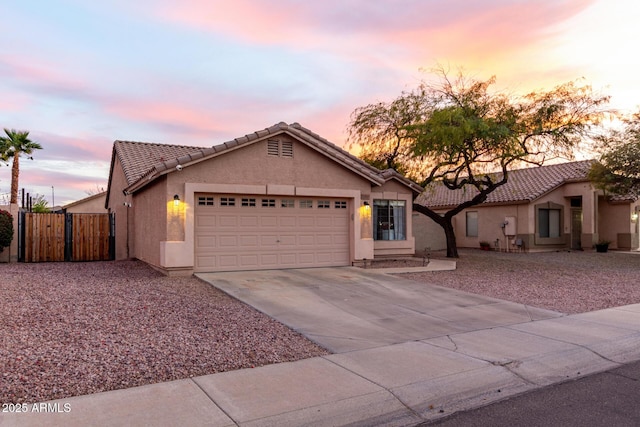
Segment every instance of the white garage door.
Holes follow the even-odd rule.
[[[349,212],[347,199],[282,197],[206,194],[195,194],[195,271],[199,272],[337,266],[349,265]]]

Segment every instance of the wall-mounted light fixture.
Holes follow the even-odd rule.
[[[364,206],[368,208],[370,205],[368,201],[364,201],[363,204]]]
[[[179,205],[180,201],[179,195],[175,194],[173,198],[174,202],[174,206],[178,207],[177,206]]]
[[[631,215],[631,221],[633,222],[637,222],[639,217],[638,211],[634,211]]]

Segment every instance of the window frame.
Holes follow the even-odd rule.
[[[564,245],[567,243],[564,233],[564,222],[565,206],[551,202],[535,205],[535,235],[534,237],[536,245]],[[550,215],[551,211],[558,211],[558,217],[554,227],[558,230],[551,230],[551,226],[552,224]],[[547,218],[547,223],[545,227],[541,224],[545,217]],[[557,231],[557,236],[552,233],[552,231]]]
[[[465,233],[466,237],[470,237],[475,238],[479,237],[479,230],[478,211],[467,211],[465,214]],[[474,225],[472,221],[476,221]]]
[[[373,199],[373,241],[407,241],[407,200]],[[395,210],[399,210],[399,214],[395,214]],[[384,213],[386,207],[386,215]]]

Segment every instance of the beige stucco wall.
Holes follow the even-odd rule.
[[[169,180],[167,190],[171,197],[175,194],[183,195],[185,182],[204,183],[254,185],[294,185],[298,187],[314,187],[332,189],[341,189],[345,188],[354,189],[368,194],[371,184],[364,178],[360,177],[314,150],[299,142],[287,136],[275,138],[294,142],[294,158],[278,157],[267,156],[267,141],[260,141],[188,167],[179,172],[169,174]]]
[[[515,238],[521,238],[528,233],[530,223],[529,219],[531,210],[527,204],[520,204],[518,205],[480,206],[472,207],[461,212],[454,219],[454,228],[458,247],[478,248],[481,241],[489,242],[493,247],[497,246],[502,249],[506,249],[508,244],[509,250],[513,249],[512,242]],[[478,212],[478,237],[466,236],[466,222],[467,212]],[[507,217],[510,217],[511,226],[515,226],[515,230],[516,234],[507,236],[504,231],[510,231],[500,226],[506,221]],[[515,225],[513,221],[511,218],[515,218]]]
[[[173,204],[173,196],[167,197],[167,181],[166,177],[161,177],[145,188],[146,189],[133,195],[133,212],[135,227],[133,231],[135,252],[132,256],[160,268],[164,267],[161,261],[160,247],[159,242],[167,241],[167,229],[169,225],[167,212],[169,203]]]
[[[267,140],[258,142],[188,166],[179,171],[173,171],[158,179],[160,183],[145,187],[133,195],[132,202],[136,225],[134,250],[130,250],[130,255],[167,270],[187,272],[193,266],[194,248],[194,205],[196,193],[267,194],[281,195],[339,197],[349,199],[350,218],[350,248],[352,261],[374,258],[374,241],[361,235],[360,215],[364,200],[372,200],[373,191],[369,180],[340,165],[326,156],[288,136],[284,135],[276,139],[294,141],[294,158],[267,156]],[[376,189],[386,197],[407,201],[407,235],[411,237],[405,241],[392,243],[392,247],[384,248],[388,253],[413,255],[415,248],[412,233],[411,211],[412,199],[411,189],[395,181],[391,181]],[[122,234],[117,235],[117,254],[123,254]],[[110,205],[122,214],[122,201],[116,202],[118,195]],[[115,169],[121,170],[117,178],[114,170],[114,179],[125,179],[118,162]],[[178,195],[180,202],[178,206],[173,205],[174,195]],[[127,227],[116,227],[120,231]],[[156,224],[151,229],[148,224]]]
[[[0,253],[0,263],[14,262],[18,262],[18,222],[19,208],[17,204],[10,205],[0,205],[0,209],[8,212],[12,215],[13,219],[13,226],[14,232],[13,239],[9,247],[5,248]]]
[[[417,212],[413,212],[412,217],[412,222],[416,253],[421,254],[426,251],[436,251],[446,249],[446,240],[443,228],[427,216]]]
[[[73,203],[67,205],[63,207],[67,213],[105,213],[108,211],[105,207],[106,193],[102,193],[100,194],[91,196]]]
[[[599,232],[599,239],[611,242],[610,249],[635,250],[639,248],[638,237],[638,220],[632,220],[632,214],[635,212],[638,202],[634,203],[623,202],[613,203],[608,202],[605,196],[599,196],[598,203],[600,216],[598,224]]]
[[[124,173],[120,161],[116,158],[114,164],[113,172],[111,176],[110,189],[108,204],[108,211],[115,214],[115,247],[116,245],[115,258],[118,260],[126,259],[135,257],[135,243],[133,237],[134,229],[133,218],[133,210],[135,207],[132,202],[132,196],[125,196],[122,191],[127,185]]]

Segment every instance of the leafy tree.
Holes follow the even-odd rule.
[[[39,213],[47,213],[51,212],[51,210],[48,206],[48,202],[43,195],[36,195],[32,203],[32,212]]]
[[[495,80],[495,76],[485,81],[468,78],[460,71],[453,80],[443,68],[434,71],[439,81],[435,84],[422,82],[417,89],[403,93],[393,101],[372,104],[356,109],[352,114],[349,129],[350,148],[358,147],[364,159],[374,165],[392,168],[419,182],[425,187],[443,184],[447,189],[473,191],[473,197],[441,215],[425,206],[414,204],[414,209],[430,218],[443,227],[447,242],[447,257],[458,257],[452,218],[464,209],[484,202],[490,193],[507,182],[508,172],[523,163],[541,165],[551,158],[572,158],[574,151],[589,133],[593,126],[598,125],[605,114],[602,108],[609,100],[608,96],[595,95],[589,85],[580,86],[575,82],[564,83],[550,91],[533,92],[524,96],[489,91]]]
[[[12,162],[11,197],[10,204],[16,204],[18,199],[19,163],[20,155],[24,153],[29,156],[37,149],[42,149],[42,146],[36,142],[31,141],[28,137],[29,131],[17,131],[13,129],[4,128],[5,136],[0,137],[0,148],[1,156],[5,161],[11,158]]]
[[[14,233],[13,222],[13,218],[10,212],[4,210],[0,210],[0,252],[2,252],[4,248],[9,246],[13,238]]]
[[[599,161],[594,162],[588,176],[594,183],[596,187],[615,194],[628,195],[635,197],[640,197],[640,111],[631,116],[624,119],[624,127],[620,130],[614,129],[607,134],[599,138],[601,150]]]

